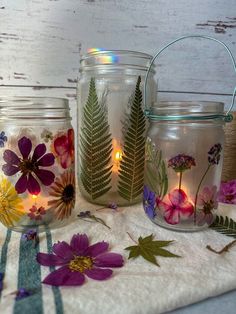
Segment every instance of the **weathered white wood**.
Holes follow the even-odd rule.
[[[113,49],[127,49],[144,51],[152,54],[166,43],[182,35],[195,34],[209,35],[222,40],[229,45],[236,56],[236,5],[235,0],[180,0],[176,1],[170,0],[63,0],[52,1],[46,0],[26,0],[22,1],[10,0],[1,0],[0,5],[0,84],[34,85],[45,86],[74,86],[78,71],[80,54],[86,51],[88,47],[101,47]],[[180,43],[170,48],[165,55],[161,56],[158,62],[158,76],[160,89],[172,91],[196,91],[226,93],[230,93],[236,83],[236,76],[224,49],[213,42],[194,40]]]

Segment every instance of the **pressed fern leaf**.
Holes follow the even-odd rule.
[[[101,196],[110,190],[111,186],[111,170],[112,166],[111,163],[112,141],[111,135],[109,131],[109,126],[107,118],[107,113],[103,102],[99,102],[96,91],[95,80],[91,77],[88,98],[86,104],[83,109],[82,126],[80,136],[80,164],[81,172],[80,177],[84,188],[91,198],[95,199]]]
[[[209,227],[214,230],[218,232],[234,238],[236,238],[236,222],[232,219],[226,216],[227,217],[219,216],[217,215],[215,220]]]
[[[166,170],[166,166],[164,161],[162,158],[162,153],[160,150],[156,150],[153,146],[150,140],[147,140],[146,145],[146,154],[145,175],[145,181],[146,183],[155,194],[157,194],[159,198],[163,198],[167,192],[168,188],[168,179]]]
[[[131,111],[129,117],[128,128],[124,138],[124,154],[120,163],[118,186],[118,191],[120,195],[126,200],[131,201],[138,197],[142,192],[143,188],[144,172],[145,148],[145,118],[142,107],[142,93],[140,89],[141,78],[139,75],[137,82],[134,96],[133,101],[131,105]]]

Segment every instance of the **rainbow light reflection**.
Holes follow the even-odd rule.
[[[105,64],[109,64],[118,63],[119,61],[119,56],[115,55],[111,53],[109,54],[111,55],[103,55],[97,56],[98,59],[100,63]],[[88,53],[93,53],[103,51],[105,51],[105,49],[101,48],[89,48],[88,51]]]

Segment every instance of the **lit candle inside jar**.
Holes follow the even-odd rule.
[[[122,149],[119,147],[122,145],[119,145],[117,140],[115,139],[113,139],[113,152],[112,157],[113,167],[112,169],[113,173],[117,173],[118,175],[118,171],[120,166],[120,161],[122,160],[123,154]]]

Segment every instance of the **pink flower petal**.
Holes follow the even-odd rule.
[[[70,244],[71,247],[73,251],[77,253],[77,255],[83,255],[84,251],[88,248],[89,242],[88,238],[86,234],[74,234],[72,238]]]
[[[194,212],[194,208],[193,204],[189,203],[191,202],[185,201],[183,204],[182,202],[179,208],[180,215],[182,218],[186,218],[190,217],[193,213]]]
[[[70,261],[73,257],[74,256],[73,251],[69,244],[64,241],[60,242],[59,242],[55,244],[54,244],[52,249],[55,254],[66,261]]]
[[[49,274],[43,281],[43,283],[48,284],[54,286],[76,286],[81,285],[84,283],[85,279],[84,275],[82,273],[78,272],[75,271],[75,272],[70,271],[67,266],[64,266]]]
[[[55,175],[50,171],[42,169],[38,169],[34,172],[40,180],[44,185],[48,186],[52,184],[55,178]]]
[[[51,166],[54,164],[55,158],[53,154],[52,153],[49,153],[45,154],[39,161],[38,159],[37,165],[40,166],[46,167]]]
[[[88,247],[88,249],[84,252],[85,256],[87,256],[96,257],[96,256],[105,252],[108,250],[109,244],[106,242],[102,241]]]
[[[46,145],[44,144],[41,144],[37,145],[34,151],[32,158],[33,161],[36,161],[45,154],[46,150]]]
[[[15,188],[18,193],[19,194],[24,193],[26,191],[27,187],[28,180],[27,175],[22,174],[22,175],[18,180],[15,185]]]
[[[22,137],[18,142],[18,146],[23,158],[26,159],[27,159],[31,151],[32,147],[32,143],[30,139],[25,137]]]
[[[181,189],[176,189],[172,191],[168,194],[168,196],[170,200],[173,205],[178,206],[182,203],[186,201],[187,201],[187,196],[185,192]]]
[[[13,165],[19,165],[20,161],[20,159],[13,151],[6,149],[8,150],[5,150],[3,154],[3,158],[5,162]]]
[[[72,163],[72,159],[69,153],[67,152],[66,152],[60,156],[60,162],[63,169],[65,169],[69,167]]]
[[[42,265],[45,266],[60,266],[65,264],[65,260],[64,260],[57,256],[53,254],[38,253],[36,257],[37,262]]]
[[[94,269],[86,270],[84,272],[88,277],[93,279],[96,280],[104,280],[110,277],[111,277],[111,276],[113,272],[111,269],[106,269],[96,268],[92,268]]]
[[[164,213],[164,218],[168,224],[170,224],[174,225],[179,223],[180,221],[179,211],[174,209],[175,210],[171,209],[170,209]]]
[[[14,175],[21,170],[19,168],[18,166],[15,166],[11,164],[4,164],[2,167],[2,169],[5,175],[10,176]]]
[[[54,142],[54,148],[56,152],[59,156],[63,155],[66,151],[67,153],[68,147],[68,140],[66,136],[64,135],[62,136],[57,138]]]
[[[30,194],[36,195],[40,193],[40,186],[36,179],[33,177],[31,173],[29,173],[28,177],[27,188]]]
[[[105,253],[96,257],[94,261],[94,265],[98,267],[122,267],[124,262],[123,259],[122,255],[115,253]]]

